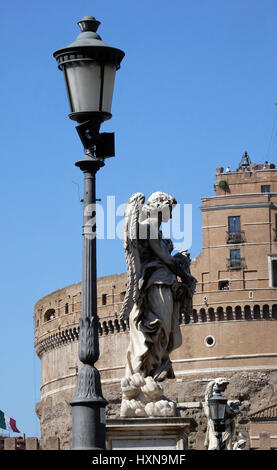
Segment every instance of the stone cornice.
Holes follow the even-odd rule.
[[[240,203],[226,204],[211,206],[201,206],[201,211],[203,212],[219,210],[242,209],[264,208],[271,208],[269,207],[275,208],[275,207],[274,203],[270,202],[257,202],[253,203]]]
[[[49,336],[38,337],[35,342],[35,351],[39,358],[46,352],[65,345],[71,342],[78,341],[79,339],[79,327],[76,323],[76,326],[61,328],[55,332],[49,333]],[[104,336],[117,333],[124,332],[129,330],[129,321],[119,320],[115,318],[111,319],[112,320],[98,322],[98,330],[99,336]]]
[[[75,327],[58,331],[52,334],[46,338],[42,340],[38,339],[35,343],[35,350],[39,358],[41,358],[42,354],[47,351],[57,348],[66,344],[74,341],[78,341],[79,337],[79,327]]]

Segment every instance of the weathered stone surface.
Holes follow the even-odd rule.
[[[46,441],[46,450],[60,450],[60,441],[58,437],[48,437]]]
[[[4,441],[4,450],[16,450],[16,438],[10,437],[11,438],[6,438]]]
[[[276,372],[265,371],[261,372],[245,372],[229,374],[228,399],[237,399],[241,400],[240,408],[241,412],[236,421],[236,440],[239,432],[248,433],[250,420],[248,414],[258,409],[263,405],[270,405],[274,391],[276,376]],[[199,403],[203,402],[205,389],[210,377],[204,377],[201,379],[189,380],[185,377],[182,382],[175,380],[176,379],[163,381],[164,392],[168,398],[177,401],[177,409],[180,417],[192,419],[192,429],[190,433],[188,445],[190,449],[195,448],[196,444],[197,433],[206,433],[207,421],[202,408],[199,408]],[[45,450],[47,437],[55,436],[60,438],[61,445],[61,449],[71,449],[71,407],[69,403],[74,393],[74,390],[66,390],[55,399],[55,395],[46,398],[36,406],[36,411],[41,421],[42,446]],[[108,402],[106,409],[106,413],[107,417],[116,419],[120,417],[121,394],[120,383],[115,383],[111,384],[103,384],[102,389],[103,395]],[[190,407],[178,407],[178,403],[183,403],[190,402]],[[192,406],[192,402],[195,402],[195,407]]]
[[[201,431],[200,431],[196,433],[195,445],[195,449],[198,450],[206,450],[206,448],[204,444],[205,440],[205,433]]]
[[[38,450],[39,448],[39,442],[37,438],[35,437],[28,437],[30,438],[26,438],[26,442],[25,447],[26,450]]]
[[[270,450],[271,446],[270,434],[267,432],[261,432],[259,435],[259,449],[262,450]]]
[[[121,379],[122,395],[121,417],[143,417],[148,416],[155,417],[174,416],[176,412],[176,403],[166,397],[162,398],[163,391],[160,382],[175,377],[171,360],[171,353],[182,345],[182,337],[180,325],[180,318],[185,312],[189,317],[192,313],[192,300],[196,282],[190,271],[190,258],[184,251],[172,255],[173,245],[171,240],[162,236],[161,226],[163,222],[168,222],[172,217],[172,212],[177,203],[174,197],[161,191],[157,191],[151,195],[146,203],[144,194],[137,192],[128,199],[124,213],[124,247],[126,263],[128,273],[126,295],[120,313],[120,319],[129,321],[130,333],[129,345],[125,359],[125,376]]]

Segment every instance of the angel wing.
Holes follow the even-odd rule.
[[[209,381],[206,387],[205,394],[205,402],[208,402],[208,399],[212,396],[213,392],[213,388],[216,382],[215,380],[210,380],[212,381]]]
[[[138,232],[141,209],[145,201],[145,196],[141,193],[136,193],[131,196],[127,202],[124,214],[124,247],[127,270],[127,284],[125,298],[120,313],[120,318],[127,319],[132,309],[134,304],[137,300],[139,295],[138,284],[141,269],[141,265],[138,248],[138,242],[139,236]]]

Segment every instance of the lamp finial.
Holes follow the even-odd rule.
[[[96,18],[90,15],[89,15],[87,16],[86,16],[81,20],[78,23],[78,24],[82,32],[90,31],[95,32],[96,32],[98,28],[101,23],[95,19]]]

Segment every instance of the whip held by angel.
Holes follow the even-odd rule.
[[[168,378],[174,378],[174,373],[169,355],[172,351],[180,346],[182,342],[179,320],[181,313],[190,314],[192,306],[192,298],[197,280],[190,274],[190,259],[188,254],[178,253],[172,256],[173,246],[172,241],[163,237],[160,227],[162,222],[168,222],[177,203],[176,199],[171,195],[160,192],[154,192],[145,204],[145,196],[141,193],[136,193],[131,196],[127,203],[124,216],[124,248],[128,274],[126,294],[121,311],[121,319],[129,319],[130,333],[130,342],[128,346],[125,376],[121,381],[122,397],[121,416],[173,416],[175,412],[174,403],[162,398],[162,386],[158,383]]]

